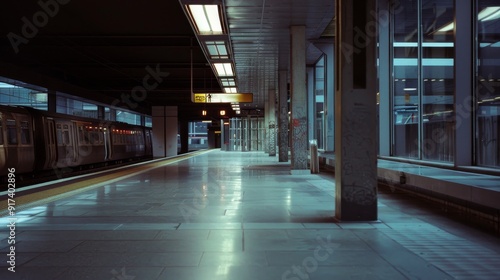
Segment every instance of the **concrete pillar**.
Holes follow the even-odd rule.
[[[307,148],[308,144],[307,137],[307,102],[306,79],[306,50],[305,26],[291,26],[291,56],[290,60],[291,70],[291,135],[292,139],[291,144],[291,174],[306,174],[310,173],[307,166],[308,154]]]
[[[269,154],[269,144],[268,146],[269,140],[269,125],[268,127],[269,121],[269,101],[266,97],[264,104],[265,108],[264,109],[264,131],[263,140],[264,152],[267,154]]]
[[[473,148],[473,110],[474,106],[472,97],[475,90],[473,80],[474,75],[473,60],[474,50],[470,41],[474,33],[474,24],[472,21],[474,11],[472,3],[468,1],[455,1],[455,19],[456,29],[455,42],[455,62],[454,66],[455,98],[455,116],[456,121],[455,126],[456,130],[455,145],[455,166],[467,166],[473,164],[473,158],[471,146]]]
[[[104,120],[105,118],[105,110],[104,106],[98,105],[97,108],[97,118],[100,120]]]
[[[50,112],[55,113],[57,109],[57,94],[55,90],[48,90],[47,95],[47,100],[48,112]]]
[[[288,131],[289,127],[288,114],[288,81],[287,74],[288,74],[286,70],[279,70],[279,115],[278,119],[279,135],[279,162],[288,162],[288,146],[289,142]]]
[[[269,112],[268,119],[269,119],[268,126],[268,130],[269,156],[276,156],[276,114],[275,110],[276,106],[276,92],[274,89],[270,89],[268,95],[268,108]]]
[[[177,106],[152,106],[152,127],[153,157],[166,157],[178,155],[177,145],[178,123],[178,111]]]
[[[377,220],[377,153],[376,128],[376,95],[377,91],[376,76],[376,22],[372,19],[371,14],[376,13],[376,1],[368,0],[336,0],[336,34],[335,38],[336,54],[336,65],[335,128],[335,181],[336,185],[335,208],[335,218],[341,221],[364,221]]]
[[[116,109],[112,108],[109,108],[110,118],[109,120],[112,121],[116,121],[116,115],[117,117]]]

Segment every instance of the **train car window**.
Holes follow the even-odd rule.
[[[57,141],[58,145],[63,145],[62,138],[62,133],[61,126],[59,125],[57,125],[57,134],[56,132]]]
[[[70,139],[69,131],[68,130],[64,130],[62,136],[63,134],[63,144],[66,145],[70,145],[71,142]]]
[[[16,121],[14,120],[8,120],[10,119],[6,120],[7,134],[7,141],[9,145],[17,145],[18,141],[17,136],[17,132]]]
[[[84,133],[84,143],[87,144],[91,144],[90,139],[89,131],[87,130],[85,130]]]
[[[84,140],[84,130],[83,126],[79,125],[81,126],[78,126],[78,135],[79,143],[82,144],[86,144]]]
[[[98,145],[99,143],[99,136],[97,132],[91,132],[90,135],[92,145]]]
[[[27,121],[21,121],[21,143],[27,145],[31,144],[31,139],[30,135],[29,122]]]

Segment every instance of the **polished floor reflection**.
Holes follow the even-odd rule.
[[[331,174],[307,175],[290,175],[289,165],[261,152],[223,152],[214,150],[189,159],[167,165],[69,197],[33,207],[17,213],[16,246],[16,273],[9,272],[7,232],[2,229],[0,265],[0,279],[137,279],[174,279],[179,280],[232,279],[236,280],[261,279],[500,279],[500,242],[497,238],[447,218],[428,205],[403,194],[388,192],[379,194],[379,220],[374,222],[338,223],[334,222],[334,179]],[[3,225],[8,225],[8,217],[4,217],[0,220]]]

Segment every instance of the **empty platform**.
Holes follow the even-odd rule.
[[[282,163],[262,152],[225,152],[210,150],[193,156],[154,165],[148,168],[133,167],[120,178],[104,176],[102,180],[92,179],[93,185],[80,181],[86,187],[52,198],[47,198],[28,207],[16,209],[15,216],[1,216],[0,257],[0,279],[104,279],[108,280],[171,279],[181,280],[230,279],[238,280],[253,279],[500,279],[500,240],[495,236],[463,224],[445,216],[431,205],[398,191],[379,192],[378,222],[334,222],[334,179],[332,174],[290,175],[289,163]],[[8,227],[15,217],[15,272],[9,271],[12,234]]]

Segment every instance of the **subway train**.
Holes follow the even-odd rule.
[[[0,182],[6,182],[8,175],[26,179],[42,176],[67,174],[72,171],[111,164],[125,162],[135,159],[152,157],[152,133],[151,128],[118,122],[102,121],[94,119],[48,112],[26,107],[0,105]]]

